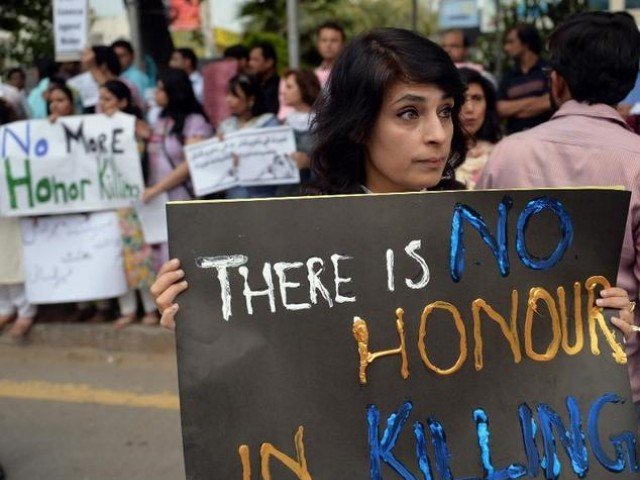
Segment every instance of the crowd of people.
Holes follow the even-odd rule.
[[[316,30],[317,48],[323,62],[314,70],[287,70],[280,78],[276,51],[271,43],[229,47],[222,58],[199,69],[197,56],[187,48],[176,49],[168,66],[155,77],[134,67],[135,52],[126,40],[86,49],[81,64],[38,64],[39,82],[28,95],[25,90],[25,73],[19,68],[7,71],[5,84],[0,84],[1,123],[27,117],[56,119],[68,115],[97,112],[110,115],[119,110],[137,116],[136,131],[146,180],[145,202],[165,192],[170,200],[189,200],[195,197],[184,154],[185,145],[242,130],[287,124],[295,132],[297,152],[290,152],[301,172],[301,185],[234,187],[216,197],[233,199],[296,195],[303,191],[318,194],[383,193],[404,191],[623,185],[633,193],[617,287],[603,291],[599,306],[620,309],[613,323],[626,334],[635,402],[640,400],[640,357],[636,332],[632,330],[634,304],[640,283],[639,214],[640,143],[629,102],[634,103],[640,56],[640,35],[632,16],[600,12],[575,15],[553,31],[546,52],[538,31],[531,25],[517,25],[505,34],[504,49],[514,66],[498,80],[489,70],[468,60],[470,41],[460,29],[442,33],[441,46],[417,34],[402,29],[380,29],[362,34],[348,42],[342,26],[329,21]],[[172,327],[178,308],[175,298],[188,287],[178,261],[169,259],[166,244],[146,245],[134,209],[118,211],[123,241],[123,254],[130,291],[120,298],[115,326],[121,328],[135,322],[140,311],[144,325],[158,324],[157,305],[162,313],[162,325]],[[36,313],[13,274],[6,273],[0,258],[0,328],[16,320],[6,334],[18,339],[26,334]],[[111,302],[105,300],[78,305],[77,317],[101,322],[110,317]],[[91,106],[75,88],[72,78],[86,74],[100,87],[96,104]],[[14,231],[3,225],[0,239],[13,239],[13,248],[0,254],[14,257],[19,248]]]

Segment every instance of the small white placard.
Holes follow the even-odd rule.
[[[35,219],[31,218],[21,220],[21,228],[24,250],[24,265],[26,276],[26,296],[30,303],[39,304],[88,301],[118,297],[127,291],[127,282],[124,269],[121,236],[117,214],[113,212],[101,212],[85,215],[60,215]]]

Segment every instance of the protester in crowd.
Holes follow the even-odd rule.
[[[330,21],[324,23],[317,27],[316,32],[316,48],[322,59],[321,63],[314,71],[317,76],[321,86],[324,86],[327,82],[335,61],[342,50],[346,42],[346,35],[342,26],[335,22]]]
[[[227,97],[227,102],[232,116],[221,123],[217,133],[221,138],[230,133],[245,129],[252,129],[265,127],[278,126],[279,122],[273,113],[264,111],[263,106],[257,102],[260,95],[260,87],[257,80],[251,76],[242,74],[234,76],[229,83]],[[277,186],[257,186],[249,187],[237,186],[226,191],[226,198],[230,199],[275,197]]]
[[[33,323],[37,311],[36,307],[27,301],[25,291],[25,274],[23,266],[23,254],[22,239],[20,231],[20,219],[14,218],[0,217],[0,265],[0,332],[13,321],[13,326],[2,336],[10,341],[17,341],[23,338],[27,334]],[[17,120],[17,115],[11,103],[0,97],[0,126]]]
[[[166,191],[170,200],[193,200],[194,195],[184,154],[184,146],[203,140],[213,135],[213,131],[200,104],[195,97],[189,76],[182,70],[170,68],[160,74],[156,88],[156,102],[162,109],[159,120],[154,124],[148,146],[149,168],[148,188],[144,192],[143,201],[148,201]],[[168,256],[167,244],[158,245],[156,258],[163,262]]]
[[[632,300],[637,301],[640,282],[640,257],[637,253],[640,248],[640,184],[640,138],[629,130],[615,107],[631,90],[636,79],[640,57],[640,34],[632,17],[625,13],[591,12],[576,15],[557,27],[549,39],[550,61],[550,88],[552,102],[558,109],[550,121],[526,132],[506,138],[495,147],[478,183],[478,188],[532,188],[622,185],[632,193],[617,281]],[[617,317],[611,321],[625,332],[628,362],[634,400],[640,413],[640,345],[638,334]],[[613,300],[605,293],[604,298],[597,301],[597,306],[621,309],[621,313],[630,317],[635,307],[624,294]],[[640,318],[636,312],[635,321],[637,326]]]
[[[319,80],[314,73],[308,70],[289,70],[284,74],[283,79],[285,83],[284,98],[284,103],[292,109],[285,119],[284,124],[291,127],[294,133],[297,149],[292,155],[300,171],[301,179],[301,185],[303,189],[310,181],[310,161],[309,157],[312,147],[312,139],[310,128],[313,119],[312,106],[320,94],[321,88]],[[281,196],[297,194],[301,193],[300,186],[293,186],[280,187],[276,195]]]
[[[277,114],[279,110],[279,103],[278,92],[280,79],[277,73],[277,54],[272,44],[268,42],[261,42],[252,47],[250,51],[249,62],[248,68],[250,73],[255,76],[258,81],[260,89],[258,97],[256,99],[256,107],[259,111]]]
[[[466,68],[475,70],[479,72],[493,84],[495,90],[497,86],[497,82],[494,76],[485,70],[481,64],[472,62],[468,59],[471,43],[466,33],[461,29],[454,28],[443,32],[441,38],[441,46],[449,55],[451,59],[458,68]]]
[[[504,49],[506,53],[515,63],[514,68],[505,74],[500,84],[498,95],[498,112],[501,117],[507,119],[507,133],[511,134],[531,128],[549,119],[551,115],[551,109],[548,86],[544,69],[547,64],[540,56],[542,49],[542,41],[538,32],[534,26],[525,24],[519,24],[507,32],[505,39]]]
[[[78,113],[76,99],[73,92],[65,83],[56,80],[52,80],[48,89],[48,108],[47,110],[50,121],[55,122],[59,117],[70,116]]]
[[[496,102],[496,92],[491,82],[478,71],[466,68],[459,69],[463,80],[467,86],[467,90],[465,94],[465,102],[461,110],[461,119],[463,127],[468,134],[467,145],[468,149],[465,160],[456,170],[456,179],[462,183],[469,189],[473,189],[479,177],[493,147],[501,138],[501,134]]]
[[[135,105],[142,109],[144,105],[141,94],[136,86],[131,82],[125,78],[120,78],[121,70],[120,62],[115,52],[112,48],[105,46],[94,46],[84,50],[82,58],[82,62],[83,70],[89,71],[98,85],[102,85],[107,81],[120,79],[127,85],[131,92]],[[101,113],[99,103],[96,107],[96,113]]]
[[[198,69],[198,60],[194,51],[190,48],[177,48],[172,54],[170,61],[169,66],[173,68],[180,69],[186,72],[192,84],[192,86],[196,99],[201,103],[203,102],[204,88],[203,78]]]
[[[121,317],[114,322],[116,328],[123,328],[135,322],[137,318],[137,291],[142,302],[144,314],[141,322],[145,325],[156,325],[158,321],[154,300],[149,289],[155,278],[153,267],[153,254],[151,246],[145,242],[141,224],[134,208],[118,209],[118,217],[123,243],[123,255],[124,265],[129,291],[118,298]],[[145,150],[145,144],[144,139],[148,139],[151,134],[150,128],[142,119],[142,112],[133,102],[130,90],[124,83],[118,80],[111,80],[100,86],[99,97],[102,112],[108,115],[112,115],[119,111],[136,116],[136,135],[139,140],[140,153],[144,156]]]
[[[235,45],[228,48],[224,51],[222,60],[210,63],[203,68],[202,72],[204,83],[204,101],[203,106],[212,125],[216,128],[225,120],[231,116],[231,112],[226,99],[230,80],[237,74],[247,74],[247,70],[249,54],[249,50],[244,45]]]
[[[332,21],[327,21],[316,28],[316,48],[318,53],[322,59],[321,63],[314,71],[322,87],[326,84],[335,61],[346,41],[346,35],[343,28],[337,23]],[[285,82],[281,78],[279,89],[279,101],[280,105],[278,113],[278,118],[283,122],[292,111],[284,99]]]
[[[111,46],[118,58],[121,68],[121,72],[120,76],[136,86],[139,93],[143,95],[146,90],[151,87],[151,84],[148,76],[134,65],[135,52],[130,42],[125,40],[117,40],[111,44]]]
[[[51,78],[57,76],[58,70],[58,65],[53,61],[49,59],[41,59],[36,61],[36,66],[38,77],[38,84],[30,92],[27,98],[27,102],[29,110],[30,117],[35,119],[48,118],[47,110],[48,102],[47,95],[49,84]]]
[[[73,92],[65,83],[56,79],[52,79],[48,89],[48,97],[49,101],[48,108],[49,121],[54,122],[62,117],[74,115],[78,113],[77,106]],[[78,322],[87,320],[91,323],[101,323],[109,319],[110,315],[110,304],[109,300],[99,300],[95,302],[88,301],[78,303],[76,312],[70,318],[70,322]]]
[[[465,140],[459,117],[464,88],[457,71],[447,55],[440,47],[412,32],[396,29],[380,29],[363,35],[353,40],[338,60],[328,86],[328,95],[323,96],[316,115],[318,142],[312,154],[312,161],[319,178],[319,192],[330,194],[341,194],[371,192],[378,193],[458,188],[453,176],[455,168],[465,154]],[[162,266],[152,290],[162,315],[161,324],[168,328],[175,328],[175,316],[179,308],[174,299],[189,287],[178,260],[174,259]],[[614,288],[603,290],[602,306],[621,308],[620,314],[629,320],[624,308],[628,303],[627,294]],[[626,331],[629,325],[619,324]]]
[[[21,94],[25,95],[26,81],[26,74],[24,70],[20,67],[15,67],[8,70],[6,77],[6,82],[10,85],[17,89]]]
[[[241,44],[236,44],[225,49],[223,53],[223,60],[234,61],[236,64],[236,74],[249,74],[248,68],[249,58],[249,49],[245,46]]]
[[[6,100],[11,106],[18,120],[27,118],[28,114],[28,106],[24,96],[20,91],[13,86],[0,81],[0,97]]]

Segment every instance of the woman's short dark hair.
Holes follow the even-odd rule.
[[[559,73],[567,83],[573,99],[590,104],[601,103],[613,106],[624,99],[634,86],[638,72],[640,56],[640,34],[632,17],[625,13],[590,12],[574,15],[557,27],[549,38],[550,62],[551,68]]]
[[[311,107],[315,102],[321,91],[321,87],[317,76],[311,71],[304,69],[300,69],[298,70],[287,70],[284,75],[285,79],[290,76],[294,76],[297,85],[300,91],[302,101],[307,105]]]
[[[119,80],[110,80],[101,85],[101,88],[105,88],[107,90],[119,100],[126,100],[126,107],[121,111],[135,116],[141,120],[143,116],[141,109],[134,103],[131,91],[125,83]]]
[[[164,90],[167,96],[168,102],[159,116],[171,118],[174,122],[173,126],[170,132],[177,135],[179,140],[183,142],[183,128],[187,117],[192,114],[200,114],[206,119],[206,115],[201,105],[196,99],[191,82],[188,75],[184,70],[173,68],[167,68],[160,73],[158,79],[163,85]]]
[[[529,50],[536,54],[540,54],[543,46],[541,37],[536,27],[533,25],[525,23],[517,23],[511,30],[515,30],[520,41],[522,43],[527,46]]]
[[[108,70],[115,76],[119,76],[121,72],[121,66],[118,58],[113,48],[105,46],[95,46],[92,47],[95,57],[95,61],[97,66],[106,65]]]
[[[502,137],[499,118],[497,110],[497,98],[495,88],[491,82],[478,71],[470,68],[460,68],[459,71],[463,81],[467,87],[472,84],[478,84],[482,89],[485,98],[486,106],[485,118],[480,128],[473,138],[476,140],[481,140],[493,143],[497,143]]]
[[[464,86],[457,70],[447,54],[441,47],[416,33],[401,29],[385,28],[365,33],[352,40],[339,55],[325,89],[316,103],[316,115],[312,127],[315,143],[311,156],[312,167],[317,179],[316,190],[325,194],[362,192],[360,187],[365,181],[365,163],[366,157],[365,142],[369,139],[380,112],[385,94],[395,82],[435,85],[454,99],[452,118],[454,132],[450,152],[441,182],[433,189],[449,189],[460,188],[454,177],[455,168],[465,159],[466,143],[459,117],[460,110],[464,100]]]

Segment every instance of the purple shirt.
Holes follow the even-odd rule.
[[[185,160],[183,144],[175,134],[169,134],[174,121],[167,117],[159,119],[154,125],[152,135],[148,145],[149,169],[149,186],[155,185]],[[185,142],[194,137],[202,137],[207,138],[213,135],[213,129],[203,116],[199,114],[191,114],[186,118],[183,129],[183,138]],[[167,192],[170,200],[192,200],[190,186],[181,184]]]
[[[637,300],[640,281],[640,260],[637,253],[640,248],[640,137],[629,130],[625,122],[615,109],[604,104],[588,105],[571,100],[562,105],[549,121],[533,129],[505,138],[493,150],[475,189],[492,189],[597,186],[624,186],[626,190],[631,191],[631,199],[616,285],[626,289],[631,300]],[[637,337],[627,344],[628,365],[634,402],[640,402],[640,344]],[[639,325],[640,316],[636,310],[635,321]]]

